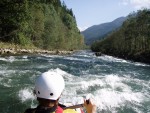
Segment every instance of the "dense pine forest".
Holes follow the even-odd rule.
[[[114,56],[132,60],[137,61],[148,63],[150,63],[150,9],[142,9],[144,10],[140,10],[129,15],[127,20],[125,21],[120,29],[108,35],[104,40],[98,41],[92,44],[91,49],[96,52],[102,52],[102,53]]]
[[[0,42],[7,43],[11,43],[19,45],[26,47],[27,46],[31,47],[32,46],[42,49],[52,50],[57,49],[67,50],[80,49],[84,46],[84,39],[79,30],[77,27],[76,20],[72,10],[67,8],[64,2],[62,3],[58,0],[0,0]]]

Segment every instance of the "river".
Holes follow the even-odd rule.
[[[90,51],[80,51],[70,55],[65,56],[57,55],[47,55],[43,54],[39,55],[26,55],[14,56],[0,57],[0,109],[1,113],[23,113],[26,108],[30,107],[34,107],[37,105],[36,98],[33,93],[35,79],[43,72],[50,70],[62,75],[66,81],[65,89],[60,100],[61,103],[70,103],[75,104],[82,103],[82,98],[88,95],[92,95],[91,97],[95,100],[97,107],[97,113],[150,113],[150,65],[145,64],[141,63],[124,60],[105,55],[97,57]]]

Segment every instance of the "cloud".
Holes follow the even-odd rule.
[[[131,4],[137,9],[144,8],[142,7],[146,8],[150,8],[150,0],[131,0]]]
[[[122,2],[118,4],[123,5],[130,5],[136,9],[146,8],[150,8],[150,0],[122,0]]]

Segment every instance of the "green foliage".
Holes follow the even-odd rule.
[[[29,46],[31,43],[30,39],[29,39],[26,37],[25,36],[23,33],[18,33],[18,43],[23,46]]]
[[[150,52],[150,10],[148,9],[143,9],[145,10],[141,10],[136,13],[129,15],[128,19],[124,22],[122,27],[117,31],[111,34],[105,39],[99,42],[94,43],[91,47],[92,50],[95,51],[100,51],[106,54],[112,55],[129,59],[133,59],[138,61],[142,61],[146,62],[146,61],[150,62],[148,59],[150,59],[149,57],[145,58],[143,57],[146,57],[142,55],[150,56],[150,55],[148,55]]]
[[[24,46],[27,45],[35,46],[42,49],[47,49],[51,50],[56,49],[79,49],[84,46],[84,41],[77,27],[75,17],[71,9],[69,9],[64,5],[65,3],[61,4],[60,0],[24,0],[20,1],[16,0],[1,0],[0,3],[0,18],[0,26],[1,24],[0,31],[0,41],[11,42],[19,44]]]
[[[1,0],[0,3],[0,12],[1,16],[0,14],[1,28],[1,33],[0,31],[1,40],[6,41],[10,41],[15,40],[16,36],[16,33],[12,34],[11,37],[8,37],[7,35],[15,31],[22,30],[24,29],[26,21],[28,17],[27,10],[27,4],[28,4],[27,0],[18,1],[16,0]]]

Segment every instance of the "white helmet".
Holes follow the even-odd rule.
[[[53,71],[49,71],[42,74],[42,75],[38,77],[35,83],[35,88],[36,96],[42,98],[46,99],[57,100],[60,96],[65,86],[64,80],[62,76],[59,74]]]

